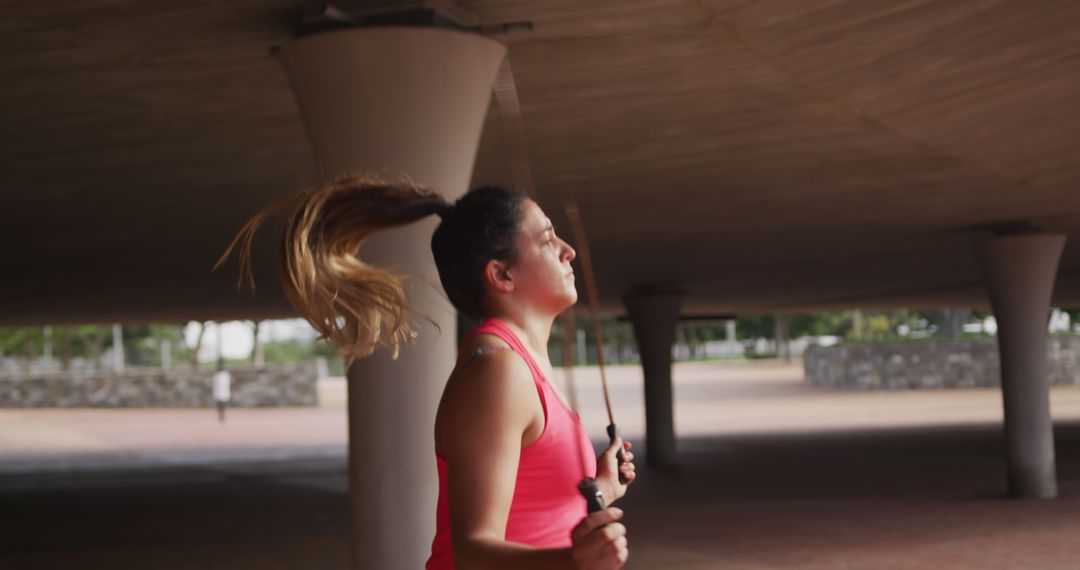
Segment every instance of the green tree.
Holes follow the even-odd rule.
[[[738,340],[751,340],[761,338],[771,339],[774,335],[774,320],[772,315],[748,315],[736,317],[736,336]]]
[[[0,329],[0,351],[5,355],[11,355],[25,358],[29,368],[29,360],[41,354],[44,342],[44,330],[40,327],[17,327]]]
[[[850,311],[842,311],[840,312],[828,312],[809,314],[800,314],[792,315],[790,319],[790,334],[793,339],[805,336],[830,336],[847,337],[854,325],[854,314]]]

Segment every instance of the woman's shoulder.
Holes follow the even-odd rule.
[[[447,385],[447,394],[460,392],[472,399],[471,393],[477,391],[487,394],[502,394],[511,395],[522,382],[518,379],[524,378],[531,379],[531,371],[524,359],[504,340],[496,335],[483,333],[474,335],[463,344],[454,370]]]
[[[507,340],[493,332],[478,331],[470,335],[462,344],[459,353],[459,362],[465,357],[478,350],[486,352],[492,350],[502,350],[513,351],[513,348]]]
[[[456,435],[471,433],[475,430],[509,430],[523,432],[536,421],[534,401],[537,397],[530,368],[523,358],[497,337],[483,338],[491,335],[478,335],[463,346],[463,355],[471,354],[468,349],[476,350],[485,347],[503,347],[479,354],[467,362],[461,361],[452,374],[445,388],[436,421],[436,433]]]
[[[519,353],[511,333],[503,334],[501,327],[493,326],[490,319],[472,332],[462,344],[455,367],[444,392],[444,402],[453,405],[458,402],[474,410],[476,402],[486,402],[491,405],[520,407],[530,405],[534,399],[535,388],[532,370],[525,356]]]

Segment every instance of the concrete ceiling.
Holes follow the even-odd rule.
[[[711,314],[885,306],[978,305],[986,303],[969,243],[991,223],[1021,219],[1080,239],[1080,2],[1054,0],[1033,3],[981,0],[880,1],[844,0],[612,1],[460,1],[481,23],[532,20],[536,30],[506,35],[519,90],[525,138],[540,199],[559,223],[559,195],[575,196],[589,233],[605,308],[618,312],[621,294],[642,287],[684,289],[688,313]],[[208,270],[246,217],[271,199],[317,182],[315,163],[285,76],[267,48],[287,42],[300,12],[298,1],[96,1],[84,2],[9,2],[0,26],[0,238],[0,323],[260,318],[292,315],[276,284],[275,235],[266,232],[257,262],[259,297],[235,291],[235,267],[215,275]],[[510,181],[497,112],[490,114],[474,178],[477,183]],[[1080,303],[1080,248],[1067,244],[1055,293],[1057,304]]]

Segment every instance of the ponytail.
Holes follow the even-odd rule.
[[[281,273],[285,293],[298,312],[327,340],[339,347],[347,363],[368,355],[379,345],[390,346],[396,359],[400,345],[416,336],[406,319],[406,296],[401,277],[367,264],[356,256],[366,237],[379,230],[404,225],[432,214],[446,215],[452,208],[435,190],[413,183],[390,183],[369,176],[352,175],[339,178],[319,188],[288,197],[261,210],[246,222],[213,268],[219,268],[239,245],[240,287],[245,281],[254,290],[254,280],[251,269],[252,243],[256,230],[273,211],[282,210],[290,213],[282,242]]]

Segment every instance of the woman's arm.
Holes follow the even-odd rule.
[[[516,481],[519,458],[526,434],[538,432],[543,420],[542,411],[529,368],[517,353],[500,351],[482,355],[458,372],[448,385],[440,413],[439,444],[447,463],[447,479],[454,560],[460,570],[474,570],[514,568],[519,570],[545,569],[619,568],[626,557],[625,528],[615,521],[622,516],[618,509],[607,509],[585,519],[573,532],[574,548],[539,549],[505,540],[505,532]]]

